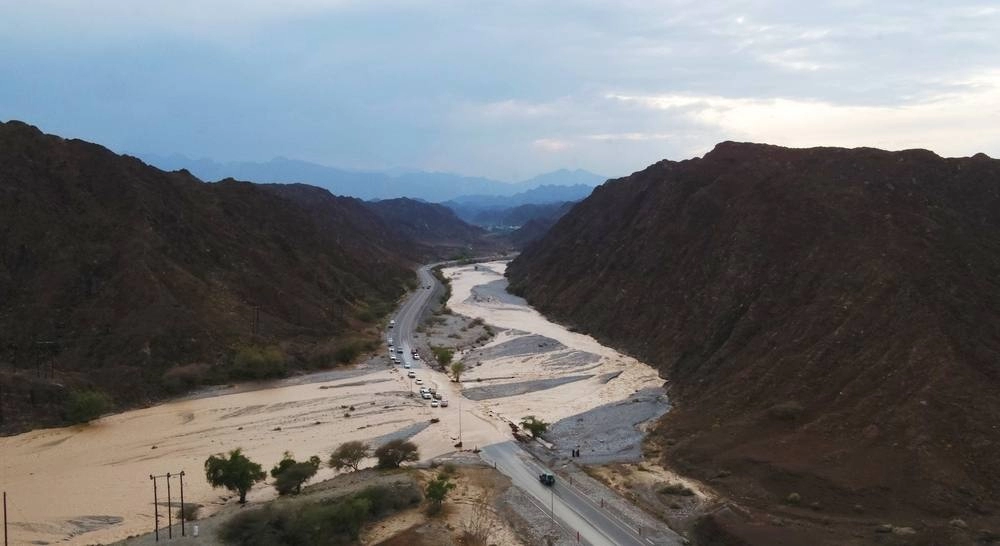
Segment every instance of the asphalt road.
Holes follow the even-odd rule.
[[[579,532],[580,543],[593,546],[616,545],[628,546],[677,545],[683,544],[679,536],[657,542],[640,535],[641,531],[633,528],[615,518],[593,501],[578,491],[570,484],[557,478],[556,484],[550,487],[542,485],[537,476],[545,470],[538,461],[522,449],[513,440],[484,447],[480,456],[489,463],[495,463],[498,470],[512,479],[513,483],[531,495],[537,507],[552,517],[552,524],[561,526],[570,536],[576,537]],[[422,266],[418,271],[419,287],[402,305],[394,317],[396,325],[388,330],[387,337],[392,337],[394,346],[403,348],[403,362],[409,363],[414,370],[420,370],[424,361],[412,359],[412,351],[415,346],[413,335],[423,310],[435,290],[423,288],[427,286],[434,287],[438,281],[429,271],[437,264]],[[416,374],[435,387],[427,374]]]
[[[388,330],[387,337],[392,337],[394,347],[400,347],[404,350],[401,355],[397,353],[397,358],[401,357],[403,362],[410,364],[411,369],[418,370],[423,367],[423,360],[414,360],[411,353],[416,346],[413,335],[419,322],[422,311],[428,303],[434,290],[423,288],[427,286],[435,286],[438,281],[430,272],[431,268],[438,264],[421,266],[417,271],[418,277],[418,287],[402,305],[393,318],[396,322],[395,326]],[[431,386],[438,387],[424,375],[423,379]],[[421,377],[418,371],[417,376]]]

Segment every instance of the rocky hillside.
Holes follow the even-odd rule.
[[[982,155],[946,160],[924,150],[889,152],[872,149],[796,149],[726,142],[702,158],[679,162],[663,161],[631,176],[606,183],[559,221],[543,239],[528,248],[508,268],[512,288],[544,312],[624,349],[661,368],[677,404],[656,430],[666,461],[752,506],[794,512],[809,506],[824,513],[913,523],[961,518],[996,527],[1000,511],[1000,328],[1000,162]]]
[[[0,327],[3,341],[0,353],[0,424],[5,432],[33,424],[58,422],[59,394],[46,386],[101,389],[123,405],[151,400],[204,381],[270,376],[298,367],[327,366],[356,352],[379,317],[390,309],[413,277],[403,249],[381,221],[354,200],[327,198],[328,214],[322,221],[298,204],[252,184],[230,180],[207,185],[184,171],[166,173],[93,144],[46,135],[20,121],[0,124]]]
[[[456,216],[452,210],[443,205],[423,202],[407,198],[400,198],[369,202],[365,204],[388,224],[405,236],[431,249],[433,253],[428,258],[450,258],[458,254],[479,254],[493,252],[497,243],[486,238],[487,232],[481,228],[468,224]]]

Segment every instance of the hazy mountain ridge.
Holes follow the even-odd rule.
[[[209,185],[184,172],[164,172],[91,143],[48,135],[18,121],[0,124],[0,281],[0,328],[4,339],[0,354],[3,407],[1,428],[9,431],[34,424],[59,422],[59,406],[36,404],[35,390],[50,384],[35,375],[51,375],[52,385],[100,388],[127,405],[168,395],[167,374],[228,366],[235,348],[244,344],[281,346],[293,367],[329,364],[339,347],[363,338],[375,317],[389,310],[414,276],[407,258],[411,242],[397,235],[357,200],[328,196],[326,217],[321,224],[307,209],[260,186],[229,180]],[[255,307],[260,315],[253,335]]]
[[[495,240],[488,239],[486,231],[479,227],[468,224],[461,219],[450,209],[440,204],[426,203],[406,198],[384,200],[367,202],[364,204],[401,233],[419,243],[433,249],[435,253],[425,255],[426,259],[448,259],[458,254],[489,254],[497,251],[500,247]]]
[[[266,162],[236,162],[222,163],[207,159],[193,159],[177,154],[166,156],[151,154],[138,154],[147,162],[165,170],[188,170],[203,180],[210,181],[233,178],[264,183],[302,183],[324,188],[337,195],[347,195],[365,200],[409,197],[434,202],[440,202],[470,194],[493,195],[511,195],[543,185],[598,185],[606,178],[579,169],[572,171],[564,169],[540,175],[519,183],[509,183],[482,177],[474,177],[445,173],[417,171],[404,171],[389,173],[343,169],[299,160],[276,158]]]
[[[666,461],[758,507],[775,506],[795,491],[805,505],[816,501],[826,514],[853,514],[859,505],[872,518],[910,520],[959,517],[994,525],[1000,505],[1000,469],[993,463],[1000,440],[1000,266],[1000,162],[982,155],[946,160],[924,150],[892,152],[870,149],[796,149],[726,142],[702,158],[679,162],[663,161],[633,175],[604,184],[560,220],[541,240],[530,246],[507,268],[512,288],[541,310],[661,367],[678,402],[657,430]]]

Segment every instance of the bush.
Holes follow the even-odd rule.
[[[236,378],[254,380],[284,377],[287,373],[285,355],[279,347],[275,346],[262,347],[250,346],[244,346],[237,350],[232,363],[231,375]]]
[[[110,409],[111,405],[111,400],[105,393],[95,390],[84,390],[82,391],[72,391],[66,403],[65,410],[67,420],[73,423],[86,423],[99,417]]]
[[[436,346],[431,346],[431,349],[434,354],[437,361],[443,366],[448,366],[452,361],[454,353],[454,349],[446,347]]]
[[[455,488],[455,484],[451,483],[447,476],[441,475],[427,484],[426,496],[430,502],[428,509],[428,513],[432,515],[438,513],[448,493]]]
[[[207,364],[203,363],[192,363],[184,365],[176,365],[167,370],[162,377],[162,382],[165,389],[174,393],[183,392],[194,388],[207,382],[209,377],[211,367]]]
[[[660,488],[659,493],[667,495],[690,496],[694,496],[694,491],[687,487],[681,483],[670,483]]]
[[[224,542],[244,546],[286,546],[312,544],[336,546],[356,543],[361,529],[365,524],[373,519],[419,503],[422,497],[419,489],[410,484],[392,487],[380,486],[371,487],[353,495],[306,505],[266,506],[262,509],[242,512],[221,526],[219,535]]]
[[[521,426],[530,432],[533,438],[539,438],[547,429],[550,424],[532,415],[524,417],[521,421]]]

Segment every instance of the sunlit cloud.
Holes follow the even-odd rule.
[[[717,96],[671,95],[634,96],[622,94],[607,95],[611,99],[625,103],[633,103],[654,111],[679,111],[685,116],[732,139],[742,139],[794,146],[875,146],[896,149],[918,147],[931,149],[946,155],[970,155],[975,150],[995,150],[1000,143],[1000,130],[994,121],[1000,118],[1000,72],[991,72],[957,82],[958,90],[910,103],[891,106],[865,106],[837,104],[826,101],[780,98],[738,98]]]

